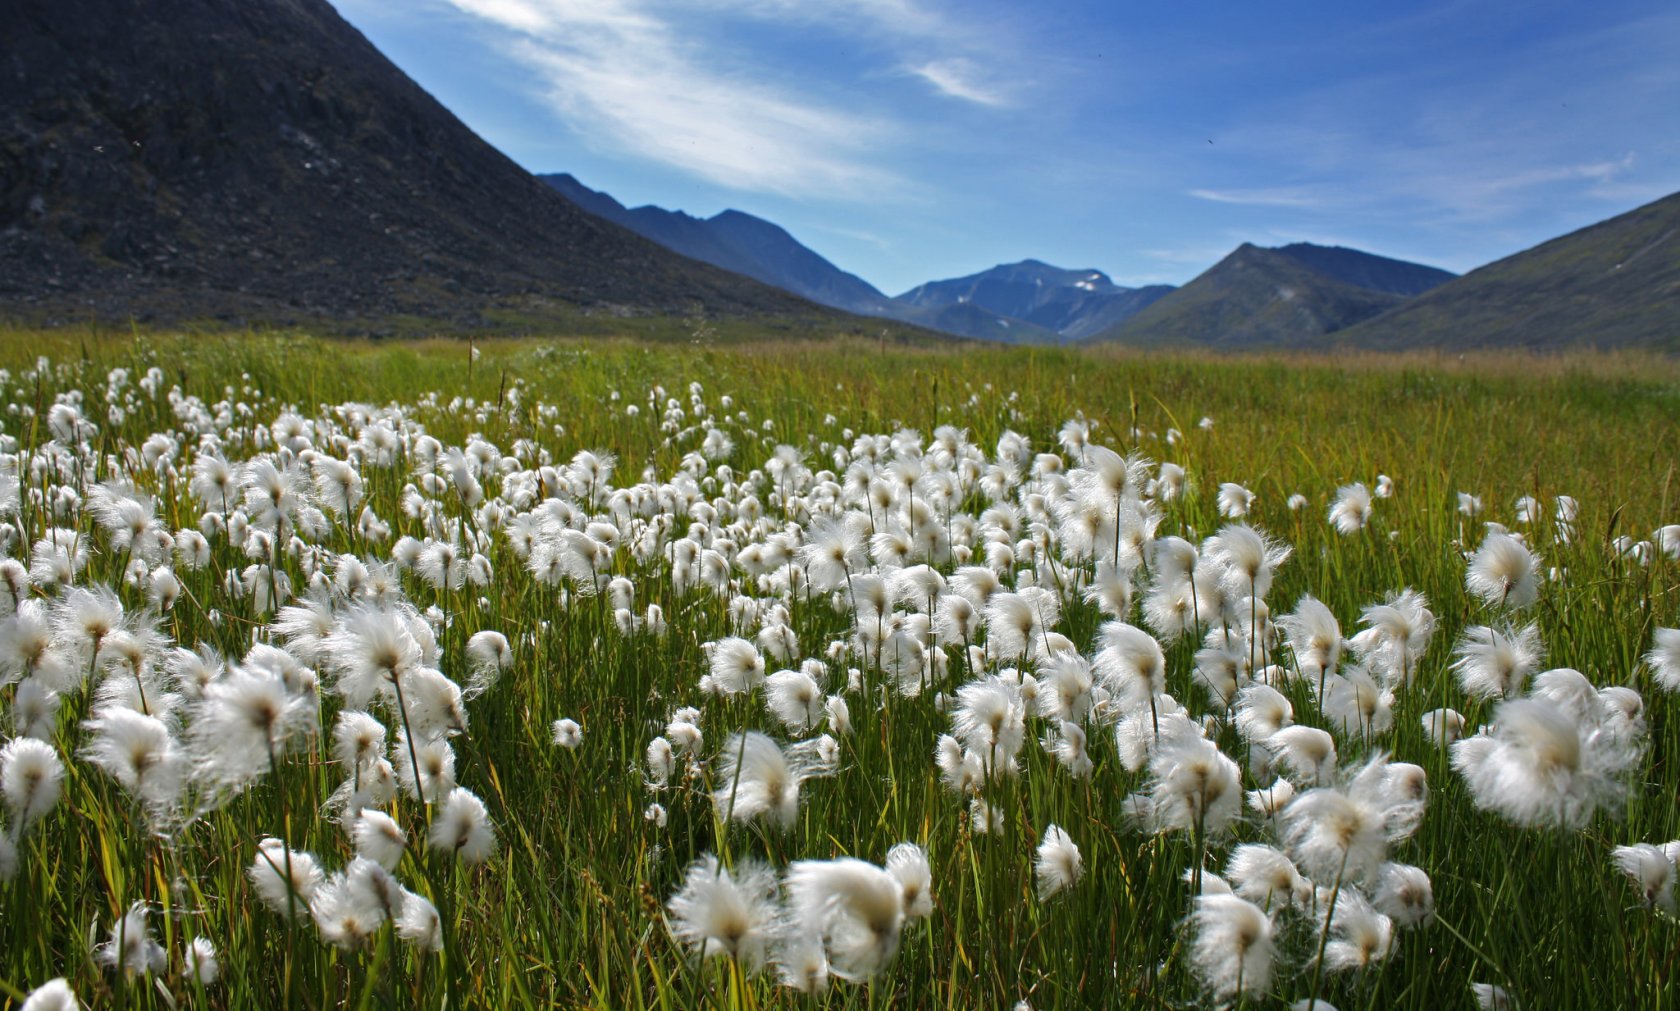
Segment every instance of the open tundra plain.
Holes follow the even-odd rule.
[[[1680,934],[1672,890],[1680,848],[1680,366],[1647,357],[1224,359],[1019,349],[891,349],[872,342],[765,346],[521,342],[345,343],[286,336],[10,333],[0,337],[0,1005],[43,1008],[912,1008],[1307,1007],[1361,1009],[1656,1007],[1674,1003]]]

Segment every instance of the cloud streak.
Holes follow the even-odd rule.
[[[1314,188],[1285,188],[1221,189],[1198,188],[1188,191],[1188,195],[1201,200],[1218,203],[1253,206],[1284,208],[1306,208],[1315,209],[1325,207],[1329,201]]]
[[[876,198],[904,183],[874,161],[875,147],[898,134],[895,122],[806,97],[740,68],[722,67],[673,23],[632,0],[447,0],[455,8],[497,28],[504,53],[537,74],[539,95],[588,143],[669,165],[720,186],[792,197]]]
[[[998,108],[1012,104],[1009,98],[986,81],[974,63],[966,58],[959,57],[932,61],[908,68],[910,73],[928,82],[939,94],[984,106]]]

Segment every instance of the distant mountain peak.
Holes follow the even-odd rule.
[[[1151,286],[1135,289],[1118,286],[1102,271],[1091,269],[1071,270],[1030,258],[995,266],[964,277],[928,282],[898,296],[894,301],[933,313],[957,305],[972,306],[1052,332],[1064,340],[1080,340],[1118,324],[1171,290],[1170,286]]]
[[[565,172],[538,177],[587,209],[687,257],[750,277],[818,303],[862,315],[883,316],[890,300],[857,276],[844,272],[793,238],[783,227],[738,209],[726,209],[704,219],[676,210],[647,205],[627,210],[608,195],[590,189]]]
[[[1298,243],[1279,248],[1262,247],[1246,241],[1197,278],[1104,334],[1102,338],[1143,345],[1198,344],[1237,348],[1311,345],[1328,334],[1378,315],[1409,297],[1453,278],[1449,272],[1349,249]]]

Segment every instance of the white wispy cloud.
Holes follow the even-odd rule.
[[[877,198],[903,182],[877,162],[877,146],[891,141],[900,130],[895,122],[808,96],[708,51],[669,18],[634,0],[447,0],[453,6],[504,31],[503,51],[535,73],[537,91],[572,129],[593,144],[673,166],[708,181],[735,189],[794,197]]]
[[[940,94],[984,106],[1003,107],[1012,104],[1010,99],[994,85],[987,81],[986,76],[973,61],[961,56],[927,62],[908,68],[910,73],[930,83]]]
[[[1202,200],[1219,203],[1256,206],[1290,208],[1321,208],[1330,202],[1321,191],[1303,187],[1273,187],[1267,188],[1233,189],[1216,189],[1200,188],[1189,190],[1188,195]]]

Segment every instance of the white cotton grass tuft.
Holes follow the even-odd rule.
[[[434,813],[430,833],[430,844],[433,849],[454,854],[465,863],[482,863],[495,851],[496,839],[488,814],[482,801],[466,788],[456,787],[447,794]]]
[[[58,803],[65,770],[55,749],[49,744],[27,737],[20,737],[8,742],[0,751],[0,792],[4,797],[14,838],[19,837]]]
[[[853,731],[849,705],[843,695],[829,695],[824,704],[824,712],[830,732],[842,736],[849,736]]]
[[[147,926],[148,910],[144,903],[136,902],[111,927],[107,940],[94,951],[95,960],[104,966],[129,975],[161,973],[168,965],[167,952],[151,937]]]
[[[1100,684],[1127,709],[1140,705],[1147,707],[1151,698],[1165,690],[1166,660],[1160,643],[1145,630],[1121,621],[1111,621],[1104,624],[1099,633],[1099,648],[1090,665],[1090,670]]]
[[[1361,620],[1367,627],[1348,641],[1354,653],[1389,688],[1409,682],[1419,660],[1427,649],[1435,627],[1435,618],[1423,594],[1409,588],[1389,596],[1384,603],[1371,605],[1362,611]]]
[[[1084,658],[1076,654],[1056,654],[1039,665],[1038,676],[1039,691],[1037,701],[1039,716],[1058,721],[1083,721],[1090,711],[1095,680],[1092,664]]]
[[[1300,794],[1281,812],[1283,837],[1289,852],[1303,872],[1320,884],[1335,887],[1343,882],[1367,882],[1373,880],[1387,857],[1389,846],[1412,835],[1421,820],[1425,801],[1424,791],[1416,784],[1415,767],[1389,763],[1379,755],[1368,760],[1364,766],[1338,779],[1337,785],[1317,787]]]
[[[1015,771],[1015,763],[1026,738],[1026,706],[1018,683],[996,674],[963,684],[957,691],[957,702],[952,714],[952,731],[965,749],[978,755],[989,779]]]
[[[1041,743],[1049,751],[1054,754],[1060,764],[1075,778],[1086,779],[1093,774],[1095,766],[1088,749],[1088,736],[1082,726],[1070,721],[1060,721]]]
[[[82,752],[86,759],[109,774],[152,811],[164,810],[175,804],[183,785],[188,763],[186,755],[163,720],[125,708],[113,707],[99,713],[85,724],[89,739]]]
[[[30,992],[20,1006],[19,1011],[77,1011],[82,1007],[66,978],[60,977],[48,981]]]
[[[1642,843],[1615,847],[1611,858],[1617,868],[1629,879],[1644,906],[1660,908],[1672,915],[1676,908],[1674,893],[1676,870],[1675,862],[1663,847]]]
[[[1434,897],[1431,879],[1421,868],[1400,863],[1387,863],[1380,867],[1371,897],[1372,906],[1403,928],[1413,928],[1425,925],[1434,917]]]
[[[392,694],[399,683],[421,667],[425,660],[425,650],[416,635],[418,629],[411,609],[385,608],[363,602],[345,612],[334,631],[324,642],[332,686],[353,710],[364,708],[376,698]]]
[[[1469,985],[1473,997],[1480,1011],[1515,1011],[1517,1004],[1506,989],[1494,984],[1473,982]]]
[[[896,844],[889,850],[885,864],[885,870],[898,881],[901,889],[905,916],[910,920],[925,918],[933,912],[932,872],[927,853],[921,846],[910,842]]]
[[[762,964],[776,935],[776,876],[767,864],[745,859],[730,870],[709,852],[691,865],[681,889],[664,906],[670,913],[670,932],[701,959],[722,956],[737,960],[749,973]]]
[[[1331,672],[1337,668],[1342,650],[1342,636],[1339,622],[1327,606],[1311,595],[1301,597],[1293,613],[1278,618],[1277,624],[1285,636],[1300,674],[1316,686]]]
[[[1072,888],[1083,875],[1083,861],[1080,849],[1061,826],[1051,824],[1045,831],[1038,847],[1035,868],[1038,896],[1042,901],[1061,891]]]
[[[1348,536],[1362,531],[1371,520],[1373,500],[1371,491],[1362,483],[1357,482],[1337,488],[1337,497],[1330,507],[1327,520],[1341,535]]]
[[[1283,693],[1268,685],[1256,682],[1245,686],[1239,691],[1234,708],[1235,721],[1239,734],[1251,744],[1262,744],[1274,734],[1293,724],[1293,705]]]
[[[570,750],[574,750],[582,744],[583,734],[581,726],[577,721],[570,718],[562,718],[554,721],[551,728],[553,741],[557,746]]]
[[[389,870],[395,869],[407,845],[407,835],[396,821],[384,812],[368,808],[360,811],[352,824],[351,835],[357,855],[370,860]]]
[[[442,951],[443,944],[441,918],[434,904],[428,899],[414,892],[405,892],[400,911],[394,919],[394,927],[399,938],[423,951],[430,952]]]
[[[1240,816],[1244,799],[1240,784],[1240,771],[1235,762],[1223,754],[1213,742],[1198,736],[1187,736],[1161,743],[1149,763],[1151,778],[1147,794],[1139,797],[1134,813],[1143,815],[1146,826],[1157,832],[1181,831],[1198,833],[1205,837],[1216,837],[1231,828]]]
[[[1234,482],[1224,482],[1219,487],[1216,498],[1218,508],[1221,516],[1234,519],[1246,516],[1253,506],[1256,497],[1253,492]]]
[[[1185,709],[1170,695],[1155,695],[1153,707],[1140,707],[1123,716],[1115,728],[1115,738],[1122,765],[1129,772],[1135,772],[1147,765],[1162,749],[1181,741],[1203,737],[1203,726],[1191,718]]]
[[[261,900],[273,910],[283,915],[296,916],[305,913],[325,876],[311,853],[291,849],[280,840],[270,837],[259,842],[256,856],[247,870],[247,875]]]
[[[329,876],[316,891],[309,909],[323,940],[344,950],[355,950],[365,945],[369,939],[402,905],[402,889],[386,870],[370,861],[358,858],[344,869]]]
[[[1259,530],[1245,525],[1230,525],[1223,528],[1205,543],[1205,552],[1211,560],[1224,567],[1221,583],[1228,598],[1237,600],[1246,597],[1261,600],[1268,594],[1276,570],[1292,555],[1292,549]]]
[[[790,732],[799,733],[809,730],[822,720],[827,698],[813,676],[803,670],[783,670],[772,674],[765,680],[765,705]]]
[[[1455,648],[1452,669],[1465,693],[1476,699],[1507,698],[1520,694],[1525,683],[1538,669],[1544,650],[1538,625],[1531,623],[1520,628],[1495,629],[1489,626],[1474,626],[1466,629]]]
[[[1519,825],[1580,828],[1597,812],[1619,803],[1626,790],[1625,774],[1640,754],[1636,745],[1578,722],[1554,702],[1540,697],[1503,701],[1495,711],[1492,732],[1461,740],[1452,746],[1452,765],[1464,778],[1478,807],[1495,812]]]
[[[1643,659],[1651,670],[1653,680],[1663,690],[1673,693],[1680,693],[1680,628],[1657,628],[1653,634],[1653,644]]]
[[[295,740],[314,731],[317,709],[316,697],[290,690],[281,678],[252,664],[241,666],[205,686],[191,731],[190,746],[198,779],[235,793],[274,768]]]
[[[1393,920],[1370,904],[1359,891],[1343,887],[1336,896],[1334,911],[1328,915],[1328,938],[1323,947],[1323,966],[1331,972],[1362,970],[1387,958],[1393,951]]]
[[[494,686],[502,674],[513,665],[513,654],[507,639],[502,633],[492,630],[481,630],[470,637],[465,649],[471,674],[465,693],[470,698],[483,693]]]
[[[671,741],[662,735],[652,739],[646,747],[644,753],[644,763],[646,767],[646,777],[649,788],[656,790],[665,790],[675,769],[675,755]]]
[[[829,982],[829,963],[820,938],[798,931],[779,937],[774,957],[779,982],[797,992],[811,996],[825,992]]]
[[[1285,771],[1294,775],[1301,785],[1315,785],[1330,781],[1337,768],[1337,753],[1334,736],[1320,728],[1301,725],[1282,727],[1266,737],[1263,742],[1266,749]]]
[[[1240,845],[1233,850],[1228,860],[1225,875],[1235,894],[1259,906],[1268,913],[1293,906],[1305,907],[1311,903],[1314,894],[1312,883],[1303,876],[1286,854],[1270,846],[1252,843]]]
[[[448,740],[443,738],[423,739],[408,747],[406,737],[392,746],[391,764],[399,783],[408,796],[430,803],[437,803],[456,786],[454,752]]]
[[[1448,708],[1427,711],[1421,718],[1421,723],[1430,741],[1440,748],[1462,739],[1467,725],[1464,716],[1455,710]]]
[[[1276,952],[1272,922],[1262,908],[1236,895],[1215,893],[1197,896],[1191,924],[1195,936],[1190,955],[1192,967],[1203,986],[1216,1001],[1224,1001],[1244,995],[1262,995],[1269,989]]]
[[[1492,532],[1488,534],[1470,560],[1466,574],[1466,588],[1489,606],[1505,610],[1521,610],[1533,604],[1538,598],[1541,561],[1522,540],[1509,533]]]
[[[1277,779],[1269,786],[1246,792],[1247,807],[1256,814],[1268,818],[1274,818],[1292,802],[1296,792],[1294,786],[1287,779]]]
[[[220,964],[217,950],[213,942],[203,936],[195,936],[184,950],[182,963],[184,972],[200,986],[209,986],[215,983],[220,973]]]
[[[905,914],[901,884],[889,871],[853,857],[822,861],[810,860],[793,862],[785,879],[790,930],[819,941],[828,955],[831,973],[849,981],[862,981],[879,973],[898,951]]]
[[[713,801],[720,817],[748,822],[763,817],[783,830],[790,829],[798,813],[800,785],[810,778],[832,774],[836,768],[837,753],[833,748],[833,739],[825,737],[792,745],[785,749],[768,736],[756,731],[730,735],[720,753],[713,785]]]
[[[1393,727],[1394,692],[1385,689],[1373,679],[1364,667],[1348,666],[1339,674],[1331,675],[1325,684],[1321,705],[1323,715],[1339,728],[1345,737],[1369,737],[1383,734]]]
[[[765,677],[765,661],[755,645],[744,638],[729,637],[712,644],[709,656],[709,672],[701,687],[709,691],[728,696],[743,694],[762,683]]]

